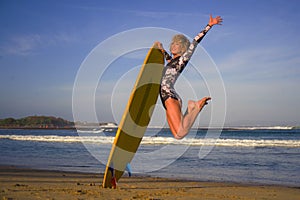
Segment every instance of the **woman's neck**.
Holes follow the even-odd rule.
[[[173,54],[173,59],[181,56],[181,54]]]

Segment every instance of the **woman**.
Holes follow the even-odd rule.
[[[182,106],[182,100],[176,92],[174,88],[174,85],[177,79],[187,64],[191,57],[196,47],[206,34],[210,30],[212,26],[217,25],[221,25],[223,19],[219,16],[213,18],[211,14],[208,24],[203,31],[196,35],[192,43],[183,35],[175,35],[172,40],[170,47],[170,51],[173,56],[172,58],[164,49],[160,42],[155,43],[159,49],[163,52],[168,63],[164,69],[160,87],[160,95],[163,105],[166,110],[166,115],[168,123],[172,133],[176,139],[181,139],[187,135],[195,120],[198,115],[202,109],[207,103],[211,98],[209,97],[205,97],[198,101],[188,101],[187,112],[183,115],[181,110]]]

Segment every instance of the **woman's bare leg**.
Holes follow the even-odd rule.
[[[170,98],[165,101],[166,109],[167,120],[169,124],[172,133],[176,139],[181,139],[187,135],[195,120],[199,113],[202,109],[207,103],[207,101],[211,99],[210,97],[204,97],[204,98],[198,101],[199,102],[193,101],[189,101],[187,110],[184,116],[182,115],[180,102],[176,99]]]
[[[166,115],[169,126],[171,131],[175,138],[177,138],[177,133],[181,125],[182,118],[181,105],[179,101],[177,100],[172,98],[168,98],[165,102],[166,110]]]

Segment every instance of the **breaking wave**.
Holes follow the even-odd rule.
[[[300,127],[290,126],[254,126],[252,127],[237,127],[227,128],[229,129],[244,130],[288,130],[297,129]]]
[[[193,138],[186,138],[182,140],[177,140],[171,137],[149,137],[147,136],[142,139],[141,145],[177,145],[200,146],[213,146],[236,147],[287,147],[300,148],[300,140],[289,140],[267,139],[220,139],[222,138],[215,139],[203,138],[199,139]],[[78,142],[87,143],[108,144],[112,144],[115,138],[111,136],[66,136],[48,135],[44,136],[28,135],[0,135],[0,139],[5,139],[23,141],[49,142],[75,143],[80,143]]]

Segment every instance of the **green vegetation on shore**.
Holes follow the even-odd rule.
[[[10,118],[0,119],[0,128],[74,128],[74,122],[71,122],[64,119],[51,116],[30,116],[18,119]]]

